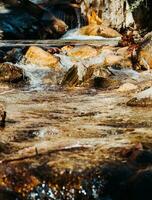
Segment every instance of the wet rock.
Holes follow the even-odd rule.
[[[152,89],[151,87],[147,89],[141,92],[140,92],[133,97],[132,99],[127,102],[127,105],[130,106],[139,106],[143,107],[150,106],[151,108],[152,104]]]
[[[87,71],[83,79],[84,79],[84,85],[86,85],[88,83],[89,86],[97,88],[107,88],[111,86],[115,87],[114,86],[116,85],[116,81],[112,80],[112,77],[110,77],[111,75],[110,71],[107,70],[109,69],[101,65],[94,65],[89,67],[88,66]]]
[[[151,57],[152,53],[152,32],[148,33],[144,38],[144,40],[140,48],[138,56],[138,61],[140,66],[145,69],[152,69],[152,55]]]
[[[90,46],[85,45],[87,46],[83,46],[75,47],[73,48],[68,51],[67,55],[75,58],[76,59],[86,59],[92,57],[97,56],[97,50],[94,48]]]
[[[101,36],[107,38],[112,38],[121,37],[121,34],[120,34],[115,30],[109,27],[107,27],[103,25],[96,25],[90,24],[90,25],[83,27],[79,30],[79,33],[83,35],[94,36]]]
[[[81,63],[78,63],[69,69],[67,73],[66,73],[62,82],[62,85],[73,86],[86,86],[98,88],[104,88],[102,89],[111,88],[117,88],[119,84],[119,81],[113,79],[111,72],[108,70],[108,66],[100,65],[100,64],[87,67]]]
[[[61,84],[66,86],[70,86],[70,87],[79,85],[83,82],[83,78],[86,72],[86,67],[84,65],[80,64],[76,65],[73,66],[73,67],[69,69],[67,73],[65,75]]]
[[[114,89],[118,87],[119,83],[118,81],[108,78],[99,77],[95,77],[93,80],[93,81],[92,85],[96,88],[109,89]]]
[[[15,65],[14,65],[10,63],[4,63],[0,64],[0,82],[16,83],[20,82],[20,81],[24,80],[24,74],[23,70]]]
[[[43,33],[41,35],[41,33],[40,34],[43,39],[52,38],[59,38],[61,36],[67,31],[68,27],[65,23],[65,22],[61,20],[54,17],[55,18],[52,18],[48,24],[48,21],[44,27],[45,22],[43,25],[40,29],[40,33],[41,32]],[[43,23],[43,20],[42,21]]]
[[[138,88],[135,84],[129,83],[125,83],[119,87],[118,90],[120,92],[126,92],[130,91],[135,90]]]
[[[107,70],[109,69],[107,68],[103,65],[99,65],[101,64],[97,65],[93,65],[87,68],[87,71],[84,77],[84,80],[85,82],[95,77],[99,77],[108,78],[111,74],[111,72]]]
[[[40,48],[35,46],[31,46],[28,50],[25,55],[26,63],[30,63],[42,66],[49,67],[57,68],[58,60],[59,62],[58,58],[57,58],[53,55],[52,55],[49,53]]]

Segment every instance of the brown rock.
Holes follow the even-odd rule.
[[[45,38],[43,39],[52,37],[55,38],[59,38],[61,36],[67,31],[68,27],[65,23],[65,22],[55,17],[52,17],[51,21],[50,20],[50,16],[46,16],[50,22],[50,23],[46,24],[48,25],[44,27],[42,27],[42,37]]]
[[[68,57],[69,56],[76,58],[80,58],[84,59],[92,57],[97,56],[98,53],[96,49],[90,46],[85,45],[87,46],[82,46],[76,47],[68,51],[67,55],[68,53]]]
[[[152,69],[152,32],[151,32],[149,33],[145,36],[145,37],[140,49],[138,56],[138,60],[140,65],[141,66],[146,69]]]
[[[84,81],[86,82],[91,79],[95,77],[100,77],[107,78],[112,74],[105,68],[103,67],[105,66],[99,65],[94,65],[89,67],[88,67],[87,71],[84,77]]]
[[[0,64],[0,82],[5,82],[18,83],[18,82],[23,80],[24,78],[23,74],[23,70],[15,65],[8,63],[2,63],[4,64]]]
[[[82,83],[83,82],[83,78],[86,72],[86,68],[83,65],[79,64],[80,65],[75,65],[71,68],[68,71],[65,75],[62,82],[62,85],[68,86],[73,87],[71,86],[76,86]]]
[[[113,89],[116,85],[116,81],[111,79],[110,77],[111,73],[108,70],[108,69],[101,65],[94,65],[87,68],[85,66],[81,64],[76,64],[78,65],[75,65],[71,68],[68,71],[65,75],[63,81],[62,80],[62,85],[69,86],[69,87],[82,86],[86,86],[100,88],[104,88],[113,87]]]
[[[54,32],[58,34],[63,34],[67,31],[68,27],[65,23],[65,22],[57,18],[54,18],[52,22],[52,26],[51,27]]]
[[[62,52],[67,52],[73,49],[75,47],[68,45],[67,46],[63,46],[61,49]]]
[[[111,28],[104,25],[102,25],[90,24],[90,25],[83,27],[79,30],[80,34],[84,35],[95,36],[101,36],[107,38],[112,38],[121,37],[121,34],[120,34],[115,30]]]
[[[105,67],[101,65],[94,65],[89,67],[88,67],[87,71],[83,79],[84,79],[84,85],[87,85],[91,87],[100,88],[106,89],[107,88],[115,88],[118,83],[118,82],[112,79],[110,71],[109,72],[106,66]]]
[[[35,46],[31,46],[28,50],[25,55],[26,61],[28,63],[36,64],[37,65],[50,67],[57,68],[58,61],[58,57],[57,59],[54,55],[52,55],[49,53],[40,48]]]

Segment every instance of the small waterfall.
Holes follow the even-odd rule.
[[[36,91],[43,90],[46,86],[43,82],[44,77],[50,72],[50,68],[48,67],[41,67],[37,65],[31,64],[25,64],[22,62],[18,64],[17,65],[17,66],[23,69],[26,77],[30,78],[29,79],[30,86],[27,88],[31,91],[36,90]]]

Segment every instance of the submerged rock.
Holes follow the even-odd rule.
[[[141,106],[145,107],[148,106],[152,106],[152,87],[150,88],[149,88],[141,92],[140,92],[133,97],[132,99],[127,102],[127,105],[132,106]]]
[[[59,38],[61,36],[67,31],[68,27],[65,23],[65,22],[61,20],[54,17],[54,18],[50,20],[50,23],[46,22],[49,24],[43,27],[42,26],[42,30],[40,27],[40,34],[43,39],[52,38]],[[42,22],[43,24],[43,21]]]
[[[16,83],[20,82],[20,81],[24,80],[24,74],[23,70],[15,65],[14,65],[10,63],[4,63],[0,64],[0,82]]]
[[[26,63],[30,63],[46,67],[50,67],[57,68],[58,60],[59,62],[58,58],[51,54],[45,51],[39,47],[33,46],[31,46],[28,50],[25,55]]]

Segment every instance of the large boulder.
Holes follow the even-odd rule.
[[[20,81],[24,80],[24,73],[22,69],[15,65],[10,63],[3,63],[1,64],[0,65],[0,82],[16,83],[20,82]]]
[[[26,53],[25,56],[26,63],[30,63],[46,67],[51,67],[56,68],[59,60],[58,58],[39,47],[33,46],[31,46]]]
[[[140,49],[139,52],[138,57],[138,61],[140,66],[146,69],[152,69],[152,32],[149,33],[145,36]]]

